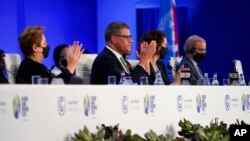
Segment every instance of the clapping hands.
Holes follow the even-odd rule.
[[[146,42],[145,41],[141,43],[140,48],[140,53],[141,54],[137,53],[137,57],[138,57],[140,61],[140,65],[142,65],[146,70],[148,72],[150,71],[149,68],[150,70],[149,65],[151,60],[156,51],[156,47],[157,45],[156,40],[155,42],[154,40],[149,43],[149,44]]]
[[[68,68],[69,72],[74,73],[74,69],[75,70],[77,64],[78,64],[80,57],[84,50],[83,48],[82,50],[82,43],[81,45],[79,41],[74,41],[72,45],[70,46],[69,50],[66,55],[66,59],[68,64],[67,66],[67,70]]]

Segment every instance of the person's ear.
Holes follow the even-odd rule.
[[[39,50],[37,45],[35,44],[32,45],[32,49],[34,52],[38,52]]]
[[[117,39],[116,36],[111,36],[111,42],[116,43]]]

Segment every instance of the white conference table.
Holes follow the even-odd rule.
[[[133,133],[137,133],[141,135],[152,129],[159,134],[166,133],[166,126],[173,126],[176,133],[180,128],[177,123],[184,118],[194,123],[198,123],[204,126],[209,124],[212,119],[218,118],[219,121],[223,121],[229,124],[235,123],[236,119],[243,120],[247,123],[250,123],[250,86],[140,86],[96,85],[0,85],[0,141],[7,141],[19,140],[26,141],[61,141],[65,140],[71,136],[85,125],[93,132],[97,131],[95,127],[101,124],[110,125],[115,125],[119,123],[119,128],[123,130],[131,129]]]

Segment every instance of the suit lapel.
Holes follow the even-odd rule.
[[[105,47],[104,51],[106,55],[107,54],[114,59],[116,63],[119,67],[119,68],[121,71],[125,71],[126,72],[123,68],[122,65],[118,59],[113,52],[108,49]],[[126,58],[125,61],[127,61]]]
[[[199,73],[193,63],[190,58],[186,57],[187,59],[187,61],[192,68],[189,68],[194,71],[193,74],[195,74],[195,78],[198,79],[199,79],[198,73],[199,75]]]

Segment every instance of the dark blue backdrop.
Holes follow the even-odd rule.
[[[115,20],[122,20],[130,25],[134,43],[131,57],[135,58],[134,54],[137,41],[142,33],[152,27],[157,24],[157,11],[159,7],[160,0],[139,0],[135,1],[119,0],[66,0],[45,0],[41,1],[31,0],[7,0],[9,1],[0,0],[0,48],[11,53],[20,53],[18,45],[17,38],[21,31],[28,25],[40,25],[46,27],[46,37],[53,50],[56,45],[62,43],[70,43],[74,40],[80,40],[84,45],[91,53],[98,53],[104,48],[104,30],[108,23]],[[249,32],[250,34],[250,17],[249,12],[250,2],[247,0],[235,1],[221,0],[222,1],[214,0],[176,0],[178,24],[179,46],[181,51],[185,40],[189,35],[196,34],[204,37],[207,41],[207,58],[201,66],[203,70],[211,75],[213,72],[217,72],[220,80],[226,77],[228,72],[232,69],[232,61],[235,59],[241,59],[246,79],[248,80],[250,75],[250,67],[248,54],[250,51],[249,43],[250,39]],[[151,9],[153,13],[148,13],[149,18],[138,17],[138,13],[146,9]],[[50,57],[43,62],[49,67],[53,64],[52,60],[51,51]],[[143,19],[142,23],[137,22]]]

